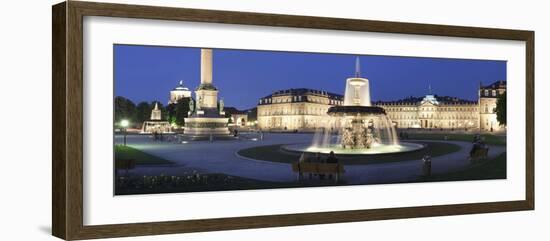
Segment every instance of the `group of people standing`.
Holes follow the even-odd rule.
[[[153,137],[155,141],[163,141],[164,139],[163,133],[162,132],[154,131],[153,133]]]
[[[315,153],[314,155],[310,153],[304,152],[300,155],[299,162],[304,163],[304,162],[315,163],[338,163],[338,159],[333,151],[332,151],[328,154],[327,158],[323,158],[321,153],[319,152]]]

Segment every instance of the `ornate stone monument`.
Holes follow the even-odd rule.
[[[151,112],[150,120],[161,120],[162,118],[161,111],[162,110],[158,109],[158,103],[155,103],[155,107],[154,108]]]
[[[195,91],[195,103],[190,103],[190,108],[189,117],[185,119],[184,135],[196,137],[208,137],[212,135],[217,136],[229,136],[230,132],[228,128],[228,118],[224,117],[225,113],[223,111],[223,102],[218,102],[218,89],[213,85],[212,70],[212,49],[201,49],[201,83]]]

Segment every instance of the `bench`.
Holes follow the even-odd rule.
[[[474,150],[470,155],[470,159],[473,160],[478,160],[485,159],[489,156],[488,155],[489,148],[485,148],[480,147],[476,148]]]
[[[302,181],[304,173],[317,174],[335,174],[335,181],[338,182],[341,174],[345,172],[343,165],[338,163],[311,163],[304,162],[300,163],[293,163],[292,168],[293,172],[297,172],[297,177],[298,181]]]

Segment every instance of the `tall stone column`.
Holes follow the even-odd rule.
[[[212,84],[212,49],[201,49],[201,84]]]
[[[200,109],[211,108],[217,108],[217,97],[218,91],[213,84],[212,74],[213,70],[212,64],[213,56],[213,49],[201,49],[201,83],[197,89],[196,92],[197,107]]]
[[[195,91],[195,93],[197,104],[197,111],[191,116],[185,119],[185,125],[184,134],[196,138],[209,138],[213,135],[222,136],[227,136],[231,133],[228,128],[228,121],[218,109],[218,105],[217,98],[218,90],[213,84],[212,72],[213,72],[213,49],[201,49],[201,77],[200,84]]]

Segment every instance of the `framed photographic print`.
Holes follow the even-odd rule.
[[[69,1],[53,6],[53,235],[68,240],[360,221],[527,210],[534,210],[534,32],[530,31],[221,11]]]

